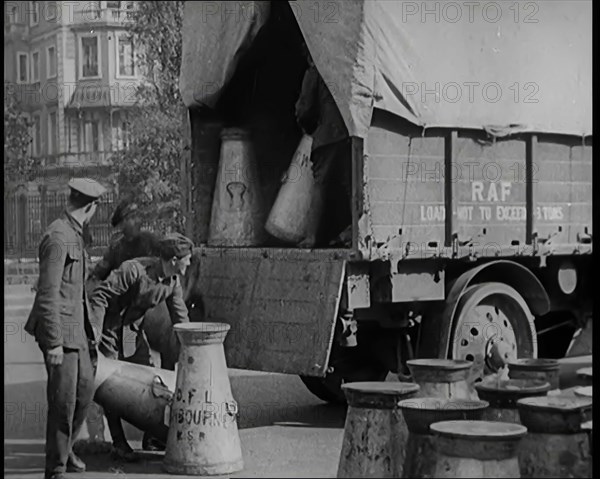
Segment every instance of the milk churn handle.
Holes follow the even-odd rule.
[[[240,197],[243,197],[244,193],[246,192],[247,188],[245,184],[241,182],[231,182],[227,184],[226,189],[232,200],[233,198],[233,194],[230,188],[235,185],[241,185],[243,188]]]
[[[159,375],[155,375],[153,379],[152,384],[152,392],[155,397],[161,397],[167,399],[172,399],[173,393],[169,391],[167,386]],[[161,385],[161,388],[157,387]]]

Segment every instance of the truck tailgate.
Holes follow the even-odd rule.
[[[320,376],[324,376],[329,358],[345,266],[342,252],[332,250],[310,251],[306,250],[245,248],[200,248],[199,274],[196,287],[201,293],[205,303],[206,321],[228,323],[232,327],[225,341],[226,358],[229,367],[253,370]]]

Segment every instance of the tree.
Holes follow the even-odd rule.
[[[31,123],[24,115],[19,104],[14,96],[8,92],[5,84],[4,129],[4,151],[5,187],[10,183],[25,183],[33,179],[34,171],[37,165],[35,159],[28,152],[29,145],[32,140],[30,132]]]
[[[185,140],[182,136],[183,104],[178,87],[182,44],[181,31],[184,1],[140,1],[134,14],[134,21],[130,31],[137,53],[137,60],[145,73],[145,77],[136,92],[136,106],[131,110],[130,139],[124,150],[117,152],[112,159],[120,194],[133,195],[140,201],[143,215],[162,229],[171,228],[183,232],[183,216],[181,212],[180,166]]]

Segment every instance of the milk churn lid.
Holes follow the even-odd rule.
[[[559,369],[560,365],[558,361],[554,359],[536,358],[522,358],[508,363],[509,369],[518,370],[539,370],[548,371],[555,370]]]
[[[492,392],[501,395],[517,395],[526,396],[532,393],[545,392],[549,391],[551,387],[550,382],[539,379],[516,379],[502,380],[498,381],[494,379],[486,379],[475,385],[476,391]]]
[[[533,397],[521,399],[516,403],[520,408],[548,411],[562,411],[569,412],[591,410],[592,406],[592,398],[572,396],[544,396],[540,397]]]
[[[357,382],[343,384],[342,389],[347,399],[349,406],[376,409],[395,409],[399,400],[412,397],[417,393],[420,388],[418,384],[402,382]]]
[[[488,407],[489,403],[485,401],[455,398],[423,397],[411,399],[406,399],[399,402],[398,405],[401,409],[436,410],[451,410],[458,411],[467,410],[465,411],[484,409]]]
[[[419,391],[419,387],[416,383],[396,382],[390,382],[382,381],[380,382],[361,382],[347,383],[342,385],[342,389],[352,391],[368,393],[373,393],[381,395],[391,395],[395,396]]]
[[[424,369],[447,370],[458,370],[467,369],[472,366],[472,362],[465,360],[456,360],[432,358],[422,359],[408,360],[407,364],[410,368],[411,366]]]
[[[406,399],[399,402],[398,406],[402,413],[409,431],[418,434],[431,434],[430,425],[439,422],[453,420],[470,420],[481,419],[484,411],[490,405],[486,401],[462,399],[455,398],[451,399],[428,397],[421,398],[416,397],[411,399]]]
[[[482,440],[515,439],[525,436],[527,432],[527,428],[521,425],[517,424],[492,421],[478,421],[461,420],[457,421],[445,421],[432,424],[430,427],[432,431],[446,437],[475,439]]]

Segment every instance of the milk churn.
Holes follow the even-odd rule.
[[[95,378],[95,392],[94,401],[105,409],[113,411],[120,416],[123,420],[163,441],[167,440],[168,426],[164,419],[175,388],[175,372],[111,359],[99,354],[97,372]]]
[[[478,401],[459,399],[421,398],[401,400],[398,405],[402,412],[409,431],[406,454],[402,471],[402,478],[421,478],[434,477],[436,460],[436,452],[434,446],[433,437],[430,427],[432,423],[451,420],[480,420],[489,403],[483,401]]]
[[[535,379],[519,379],[499,380],[490,377],[484,379],[482,382],[475,385],[479,398],[490,403],[490,407],[486,409],[483,415],[483,420],[506,422],[520,424],[519,413],[517,407],[517,400],[528,397],[546,396],[550,388],[550,383],[543,380]]]
[[[341,478],[352,477],[381,477],[394,478],[401,477],[401,470],[404,459],[408,431],[397,405],[400,400],[413,397],[420,387],[416,384],[397,382],[356,382],[342,385],[348,404],[348,409],[345,424],[343,441],[337,476]]]
[[[517,403],[522,424],[527,427],[528,433],[522,442],[519,458],[522,477],[591,477],[591,458],[588,432],[582,428],[582,424],[591,420],[592,408],[592,399],[574,396],[559,396],[538,397],[521,399]]]
[[[560,391],[559,384],[559,373],[560,365],[558,361],[554,359],[534,358],[524,358],[508,363],[508,374],[510,379],[537,379],[549,382],[551,386],[551,394],[555,394]]]
[[[221,153],[213,201],[208,243],[212,246],[259,246],[264,239],[264,218],[263,201],[260,187],[259,174],[248,132],[238,128],[223,129],[222,136]]]
[[[169,431],[163,467],[168,473],[186,475],[217,475],[236,473],[244,467],[237,424],[238,405],[232,396],[223,346],[223,342],[230,326],[222,323],[183,323],[173,326],[181,344],[178,366],[176,389],[171,410]]]
[[[284,241],[296,243],[305,238],[309,222],[312,217],[320,218],[320,212],[311,211],[312,200],[316,187],[310,159],[313,139],[308,135],[304,135],[301,140],[290,165],[282,181],[282,185],[268,218],[265,228],[272,235]]]
[[[192,121],[192,151],[194,155],[191,159],[187,182],[189,186],[188,197],[193,215],[190,219],[194,233],[193,237],[197,239],[197,244],[206,243],[208,239],[213,197],[217,182],[221,144],[220,134],[223,126],[220,121]]]
[[[521,440],[527,433],[526,427],[516,424],[499,422],[479,421],[460,421],[437,422],[431,425],[431,429],[434,434],[437,457],[434,478],[465,478],[469,477],[490,478],[520,478],[518,451]]]
[[[478,396],[476,391],[468,380],[472,363],[465,360],[433,359],[417,359],[407,361],[407,365],[415,382],[420,385],[419,396],[424,397],[434,397],[451,399],[454,398],[478,400]]]

